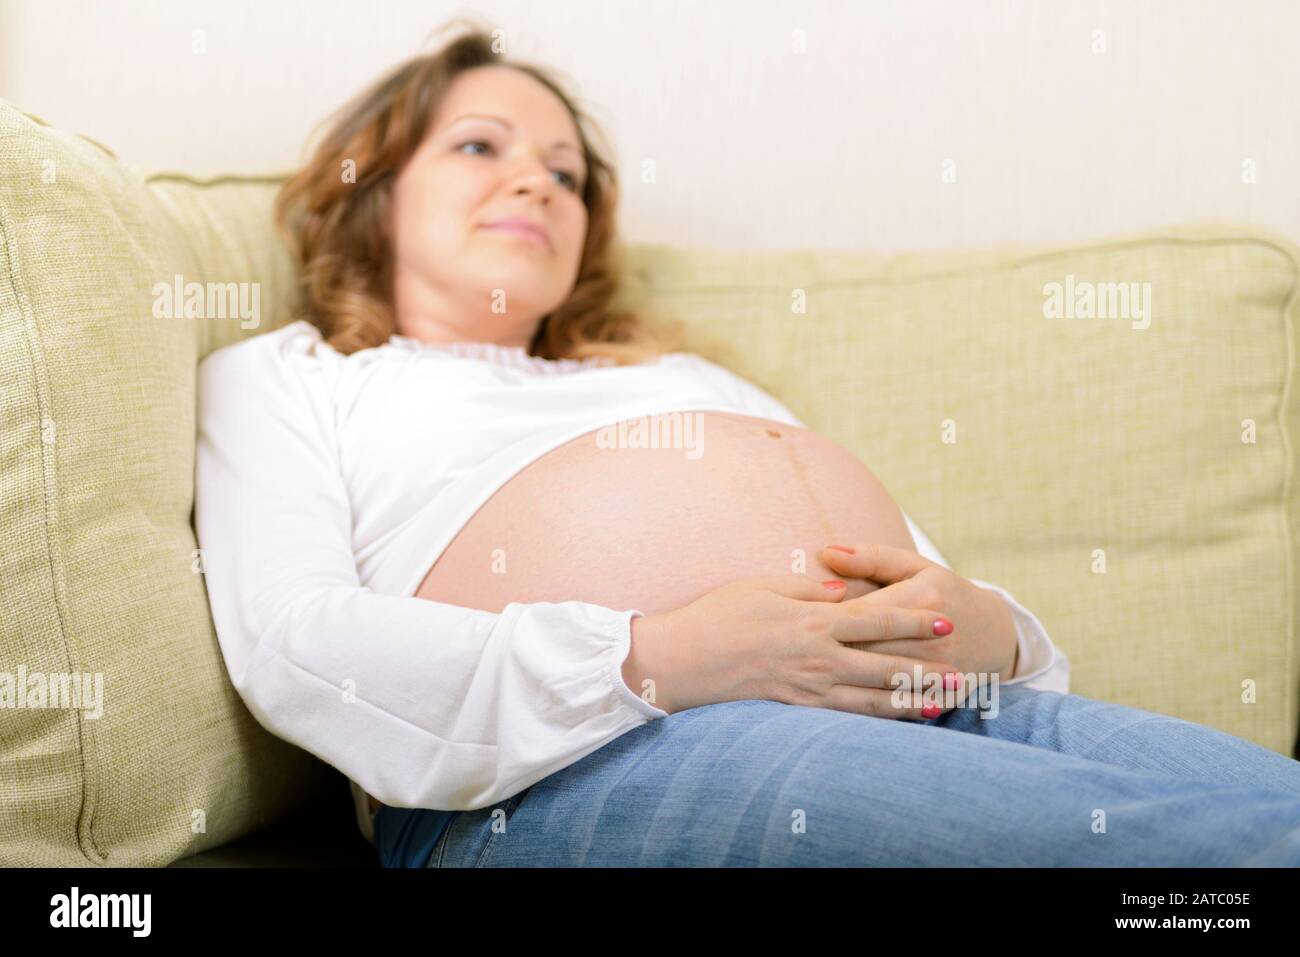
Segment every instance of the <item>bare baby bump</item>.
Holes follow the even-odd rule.
[[[817,433],[768,420],[728,413],[690,412],[652,416],[584,434],[546,454],[516,474],[477,511],[432,566],[416,593],[417,597],[496,612],[512,602],[579,600],[653,615],[681,607],[717,587],[741,578],[801,572],[822,580],[837,577],[817,557],[825,544],[876,541],[910,549],[915,547],[898,506],[870,470],[851,453]],[[855,597],[879,586],[850,580],[848,597]]]

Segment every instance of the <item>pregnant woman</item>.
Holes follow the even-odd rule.
[[[957,575],[867,468],[847,451],[809,430],[774,397],[704,358],[675,350],[665,332],[613,308],[615,172],[589,138],[588,121],[543,70],[498,57],[490,37],[474,29],[394,71],[339,114],[308,164],[283,189],[276,212],[301,262],[308,317],[216,351],[201,364],[196,519],[215,625],[234,685],[261,724],[342,770],[354,783],[360,825],[387,866],[631,865],[1300,865],[1300,764],[1244,740],[1185,721],[1068,694],[1068,665],[1034,616],[1001,587]]]

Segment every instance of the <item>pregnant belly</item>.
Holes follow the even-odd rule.
[[[822,580],[837,577],[817,557],[826,544],[871,541],[915,549],[899,507],[871,471],[846,449],[812,431],[769,420],[728,413],[694,412],[645,420],[687,419],[696,428],[679,433],[688,441],[661,448],[607,447],[600,429],[578,437],[544,455],[511,478],[474,515],[433,564],[416,593],[417,597],[496,612],[513,602],[582,600],[621,610],[635,608],[649,615],[673,610],[735,579],[800,572]],[[850,579],[848,597],[856,597],[880,586]]]

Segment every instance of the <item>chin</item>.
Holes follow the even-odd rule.
[[[490,299],[496,289],[505,290],[507,311],[513,312],[525,308],[539,316],[544,315],[565,301],[569,290],[556,287],[554,268],[541,263],[535,265],[513,262],[499,262],[492,266],[476,271],[480,279],[479,285]],[[465,278],[462,273],[459,282]]]

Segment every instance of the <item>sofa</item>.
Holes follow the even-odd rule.
[[[1287,238],[1244,223],[1196,223],[1066,244],[896,255],[809,249],[759,252],[626,243],[624,303],[686,330],[686,348],[725,365],[781,398],[799,417],[864,460],[961,573],[1002,584],[1037,615],[1071,662],[1071,692],[1197,721],[1299,759],[1300,663],[1296,625],[1297,496],[1293,448],[1300,410],[1294,386],[1300,250]],[[293,321],[302,302],[292,261],[271,224],[271,202],[285,175],[198,177],[125,165],[107,147],[0,101],[0,510],[0,863],[9,866],[378,866],[374,850],[360,835],[342,770],[258,725],[230,684],[212,622],[192,523],[196,365],[213,350]],[[252,291],[243,308],[220,309],[224,288]],[[193,311],[173,291],[217,289]]]

